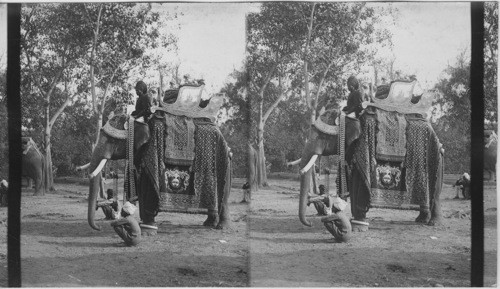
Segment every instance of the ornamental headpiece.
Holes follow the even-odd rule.
[[[420,114],[426,119],[431,108],[434,94],[430,92],[424,92],[417,80],[413,81],[395,81],[390,84],[390,89],[388,94],[382,94],[372,98],[373,102],[364,102],[363,107],[373,106],[388,111],[396,111],[405,114]]]
[[[208,118],[212,121],[215,121],[218,112],[223,103],[223,99],[222,95],[215,95],[210,98],[204,84],[200,86],[184,86],[179,89],[178,97],[174,103],[168,103],[160,100],[161,107],[152,107],[151,110],[153,113],[157,110],[162,110],[174,115],[191,117],[192,118]],[[202,100],[211,99],[205,107],[201,107]]]

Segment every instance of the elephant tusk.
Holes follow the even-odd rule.
[[[310,169],[314,164],[318,157],[318,155],[314,154],[316,155],[313,155],[309,161],[304,168],[301,169],[300,172],[301,175],[305,173],[310,170]]]
[[[90,165],[90,163],[87,163],[87,164],[80,166],[76,167],[75,170],[78,171],[84,170],[88,168]]]
[[[97,167],[89,176],[91,178],[93,178],[99,174],[105,165],[107,161],[107,159],[102,159],[98,166]]]
[[[301,160],[301,158],[300,158],[296,160],[291,162],[287,162],[287,166],[291,166],[299,164]]]

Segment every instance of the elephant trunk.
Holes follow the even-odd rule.
[[[311,168],[318,156],[312,149],[307,149],[311,147],[311,144],[306,144],[306,148],[302,157],[300,165],[301,169],[300,180],[300,187],[299,210],[299,218],[302,224],[311,227],[312,223],[305,218],[305,214],[308,203],[310,192],[312,176],[312,170]]]
[[[312,174],[311,170],[310,170],[304,174],[301,175],[300,178],[301,185],[300,186],[299,212],[299,218],[302,224],[311,227],[312,223],[307,220],[305,216],[306,209],[308,202],[309,193],[310,185]]]
[[[101,227],[95,224],[95,216],[97,200],[97,196],[100,188],[101,176],[101,174],[97,174],[95,177],[89,178],[90,182],[89,190],[88,203],[88,222],[91,228],[95,230],[101,230]]]
[[[107,155],[102,153],[103,148],[99,146],[94,150],[92,159],[90,163],[89,168],[92,172],[89,176],[89,184],[88,207],[88,222],[91,227],[96,230],[101,230],[100,226],[95,224],[95,216],[97,200],[97,197],[100,191],[101,180],[102,176],[101,172],[103,168],[107,161]]]

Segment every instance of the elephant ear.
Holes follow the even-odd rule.
[[[114,115],[114,113],[111,113],[108,121],[109,125],[115,129],[120,130],[126,130],[127,128],[127,124],[128,116],[124,114]]]
[[[345,136],[346,146],[348,147],[356,140],[360,137],[361,133],[361,128],[360,121],[357,119],[350,118],[346,118],[346,124],[345,128],[346,132],[346,138]]]
[[[147,124],[140,122],[135,122],[134,131],[134,146],[136,150],[137,150],[149,141],[150,136],[150,132],[149,127]]]
[[[338,107],[339,106],[328,105],[330,106],[324,107],[320,110],[320,115],[319,117],[325,124],[333,126],[338,125],[335,121],[338,117],[339,112]]]

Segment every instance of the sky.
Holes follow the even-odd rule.
[[[470,22],[470,3],[464,2],[420,2],[418,3],[392,3],[392,6],[399,10],[399,16],[395,26],[391,27],[393,33],[394,51],[396,58],[395,65],[404,72],[416,75],[424,87],[436,82],[448,64],[454,64],[458,54],[466,48],[470,55],[470,37],[471,33]]]
[[[177,12],[179,16],[180,31],[176,32],[178,39],[178,49],[181,66],[180,67],[181,75],[188,73],[193,78],[201,78],[205,79],[207,89],[212,92],[217,92],[222,88],[228,77],[235,69],[241,70],[245,53],[245,15],[251,11],[257,11],[257,5],[249,3],[164,3],[154,8],[171,14]]]
[[[163,3],[154,8],[159,10],[171,13],[175,11],[179,13],[180,32],[178,31],[178,42],[181,74],[188,73],[194,78],[203,77],[206,81],[209,91],[218,91],[225,83],[229,74],[235,69],[241,69],[245,51],[245,15],[249,12],[258,11],[259,5],[254,3]],[[424,87],[430,86],[437,81],[441,74],[448,64],[453,64],[459,52],[466,48],[470,49],[470,4],[466,2],[421,2],[413,3],[391,3],[399,12],[396,23],[388,28],[393,32],[394,52],[396,59],[396,68],[406,73],[416,74],[418,78]],[[0,4],[0,39],[6,39],[6,4]],[[0,41],[0,54],[6,51],[6,41]],[[386,3],[374,3],[373,5],[389,5]]]

